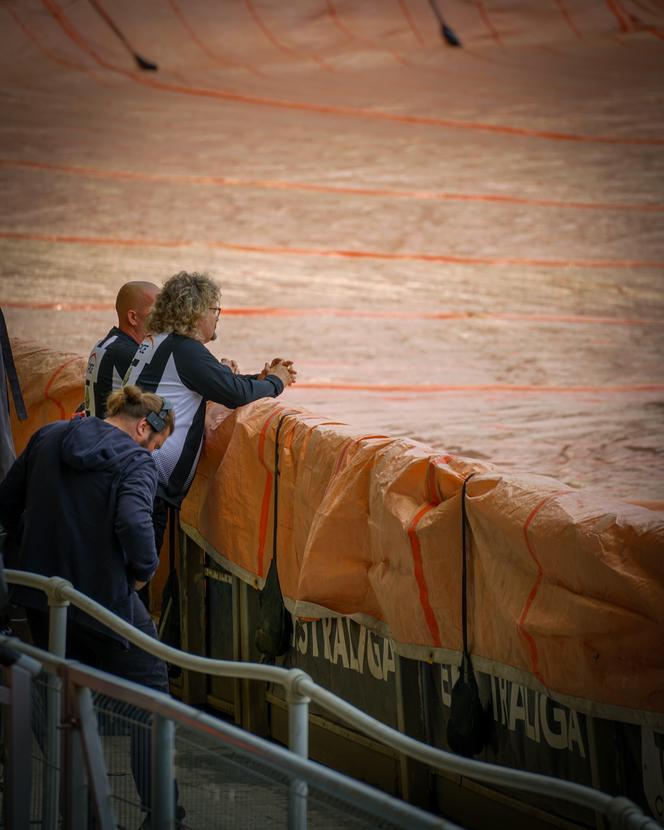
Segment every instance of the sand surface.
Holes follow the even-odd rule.
[[[224,310],[214,354],[235,357],[244,371],[254,371],[274,355],[295,359],[300,379],[284,400],[356,426],[359,434],[407,435],[442,450],[488,460],[501,469],[537,472],[614,497],[664,500],[664,8],[654,1],[439,2],[465,48],[444,45],[429,3],[419,0],[248,0],[217,4],[203,0],[120,0],[102,5],[136,52],[159,65],[159,72],[143,72],[93,3],[80,0],[10,0],[1,4],[0,233],[0,300],[11,334],[82,355],[114,323],[113,300],[126,279],[163,280],[179,270],[207,270],[222,284]]]

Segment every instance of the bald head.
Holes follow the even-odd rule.
[[[116,298],[116,308],[119,328],[139,343],[145,338],[145,321],[154,304],[159,288],[152,283],[141,281],[130,281],[121,287]]]

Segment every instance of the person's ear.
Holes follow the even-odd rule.
[[[137,433],[141,439],[153,431],[152,430],[145,417],[142,417],[137,423],[136,427]]]
[[[127,312],[127,319],[129,323],[132,327],[136,326],[138,322],[138,316],[136,311],[130,308]]]

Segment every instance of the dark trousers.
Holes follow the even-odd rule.
[[[131,644],[127,650],[120,643],[90,629],[76,624],[69,624],[67,630],[66,657],[133,682],[161,692],[169,693],[167,665],[160,659]],[[150,784],[151,752],[150,731],[151,716],[135,707],[131,713],[132,723],[129,728],[131,743],[131,760],[132,772],[143,809],[151,810]],[[48,650],[48,613],[26,608],[31,634],[36,647]],[[155,624],[135,591],[132,597],[134,627],[157,640],[157,634]]]
[[[168,503],[159,496],[156,496],[153,507],[153,522],[157,555],[160,555],[168,519]]]
[[[153,523],[157,555],[160,556],[168,520],[168,504],[160,496],[156,496],[153,506]],[[148,583],[138,593],[138,594],[145,607],[149,610],[150,606],[150,588]]]

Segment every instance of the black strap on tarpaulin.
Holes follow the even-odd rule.
[[[461,47],[462,43],[452,28],[448,25],[443,16],[439,6],[436,0],[429,0],[429,3],[440,27],[441,36],[448,45],[455,47]]]
[[[462,551],[462,583],[461,587],[462,591],[461,600],[463,654],[465,658],[469,659],[468,647],[467,618],[467,570],[468,566],[467,537],[466,491],[468,482],[476,473],[472,473],[463,482],[461,493],[461,529]]]
[[[28,416],[21,390],[19,381],[13,357],[12,350],[5,319],[1,307],[0,309],[0,345],[2,352],[3,363],[9,387],[11,390],[16,414],[19,420],[26,420]]]
[[[176,526],[178,519],[178,509],[174,506],[167,503],[168,523],[168,542],[169,574],[163,589],[161,613],[158,628],[158,637],[161,642],[175,648],[181,648],[180,588],[178,575],[176,567]],[[169,678],[176,678],[181,676],[181,667],[168,663]]]
[[[464,480],[461,492],[461,539],[462,557],[461,590],[462,639],[463,647],[459,676],[452,690],[450,711],[446,733],[448,745],[456,753],[469,757],[479,754],[487,743],[488,737],[487,713],[482,703],[468,648],[467,593],[467,572],[468,568],[466,495],[467,483],[476,473],[472,473]]]
[[[90,0],[90,3],[97,12],[107,24],[132,56],[139,69],[146,71],[158,71],[157,64],[143,57],[135,51],[124,34],[101,4],[96,0]]]
[[[279,472],[279,438],[284,419],[291,413],[283,413],[279,419],[275,436],[273,513],[273,554],[264,587],[259,596],[259,607],[258,622],[255,634],[255,644],[266,660],[272,660],[288,651],[292,634],[292,619],[284,604],[278,573],[277,555],[278,549],[278,522]]]

